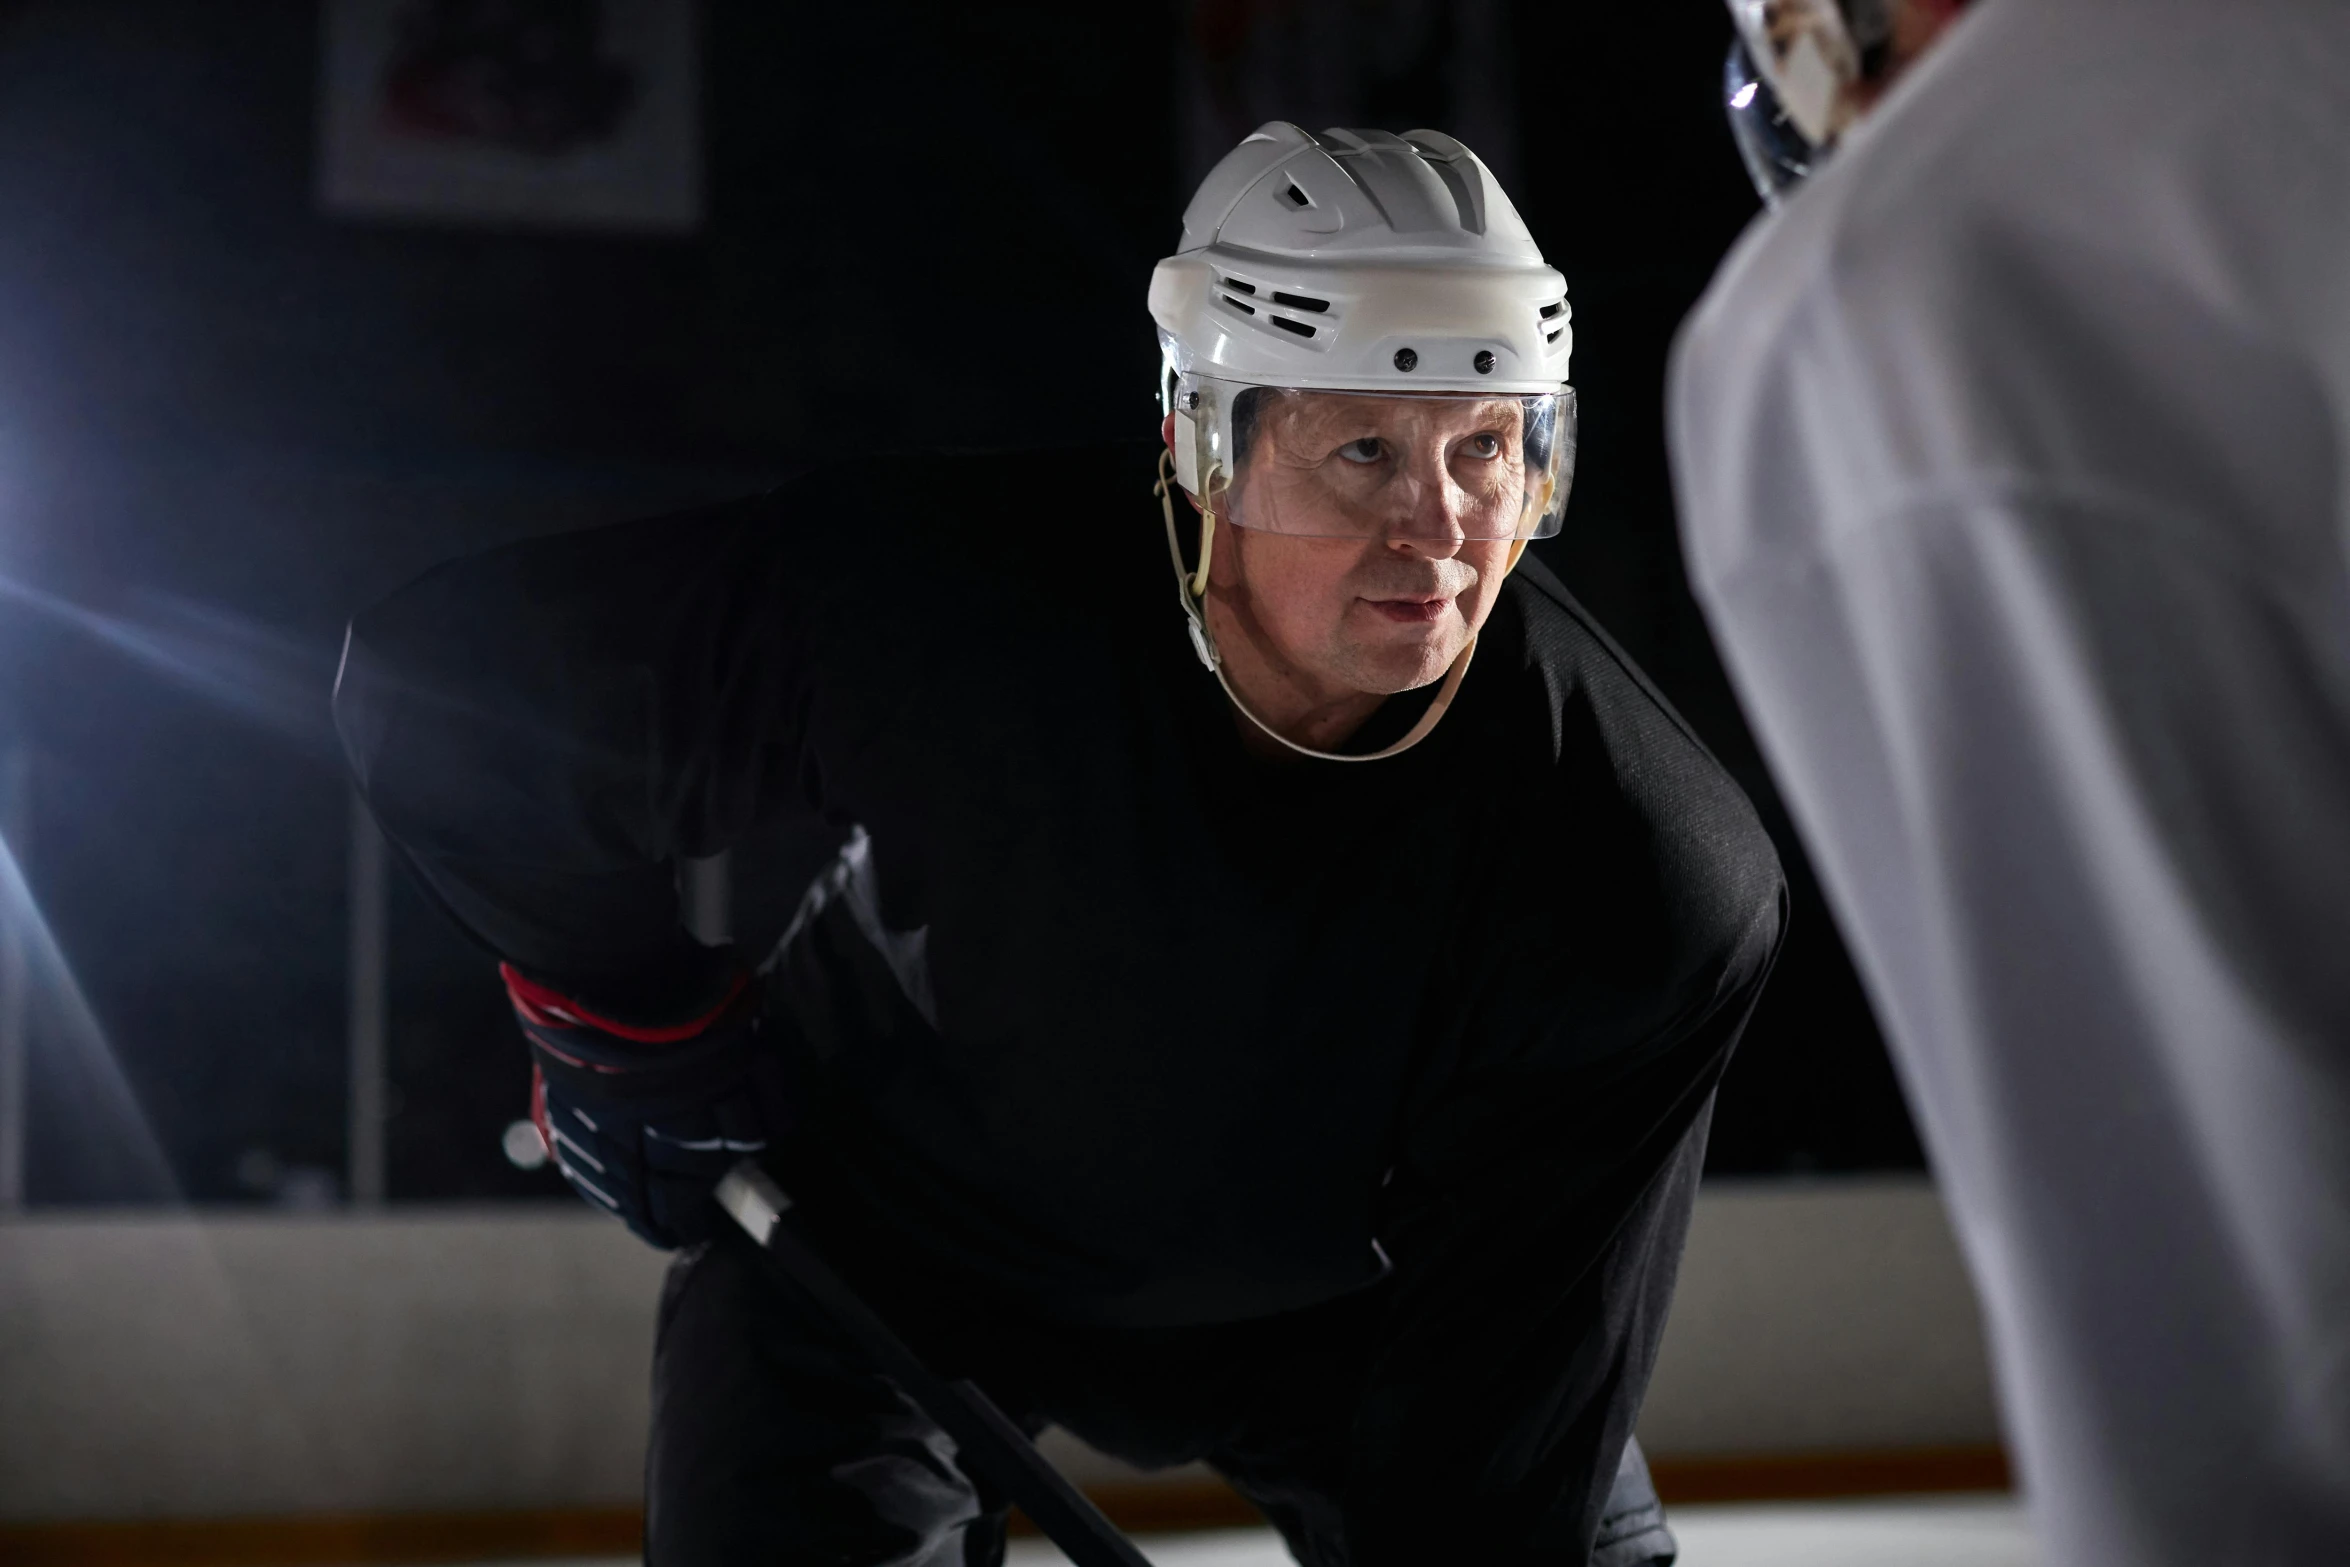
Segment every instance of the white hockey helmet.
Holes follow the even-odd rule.
[[[1148,298],[1165,353],[1163,388],[1177,483],[1216,515],[1236,525],[1292,532],[1349,534],[1380,529],[1393,508],[1370,503],[1282,506],[1241,481],[1256,431],[1279,414],[1282,394],[1354,394],[1366,419],[1409,420],[1416,402],[1428,416],[1459,423],[1464,400],[1493,411],[1496,434],[1476,437],[1502,451],[1511,480],[1461,512],[1469,537],[1527,539],[1555,532],[1572,475],[1575,403],[1567,381],[1573,334],[1565,287],[1486,166],[1458,140],[1434,131],[1307,130],[1273,121],[1249,136],[1208,175],[1185,213],[1181,250],[1157,264]],[[1314,399],[1326,415],[1335,399]]]

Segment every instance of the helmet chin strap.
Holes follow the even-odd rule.
[[[1255,713],[1237,692],[1222,666],[1222,657],[1203,613],[1217,518],[1209,502],[1202,498],[1199,564],[1196,573],[1184,567],[1171,495],[1175,492],[1171,453],[1161,451],[1155,494],[1161,501],[1171,559],[1177,580],[1179,599],[1195,651],[1205,667],[1215,675],[1232,706],[1260,731],[1288,750],[1315,760],[1352,763],[1385,760],[1413,748],[1427,737],[1448,710],[1471,663],[1478,642],[1474,633],[1453,661],[1441,685],[1420,718],[1402,738],[1379,752],[1360,754],[1335,753],[1304,746],[1288,738]],[[1527,540],[1515,540],[1502,574],[1505,578],[1522,557]],[[1212,494],[1222,465],[1213,463],[1202,481],[1203,496]]]

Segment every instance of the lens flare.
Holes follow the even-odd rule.
[[[106,1033],[33,896],[13,847],[0,837],[0,914],[19,931],[28,962],[36,1056],[63,1112],[44,1121],[42,1130],[76,1140],[75,1162],[103,1166],[115,1193],[134,1202],[177,1205],[182,1194],[163,1146],[129,1082]]]
[[[106,613],[5,575],[0,575],[0,601],[21,606],[89,637],[176,686],[308,748],[334,746],[328,702],[333,676],[332,655],[276,629],[202,604],[151,592],[134,593],[125,614]]]
[[[334,743],[327,702],[332,680],[332,657],[280,631],[213,608],[161,594],[132,593],[120,614],[96,609],[12,576],[0,574],[0,602],[86,636],[167,682],[312,752],[331,753]],[[183,1196],[168,1156],[23,872],[15,846],[0,838],[0,911],[21,933],[44,1099],[54,1096],[58,1110],[41,1128],[42,1134],[70,1139],[62,1161],[89,1170],[111,1198],[176,1205]]]

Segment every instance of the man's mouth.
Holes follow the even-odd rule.
[[[1431,624],[1441,618],[1451,605],[1451,598],[1440,595],[1392,597],[1362,600],[1376,612],[1397,623],[1410,625]]]

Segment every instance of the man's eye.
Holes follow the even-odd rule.
[[[1470,437],[1463,445],[1469,455],[1482,459],[1491,459],[1501,456],[1503,449],[1503,444],[1499,436],[1491,432],[1481,432]]]
[[[1378,462],[1385,454],[1382,440],[1377,437],[1364,437],[1347,443],[1338,448],[1338,455],[1353,463],[1368,464]]]

